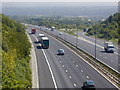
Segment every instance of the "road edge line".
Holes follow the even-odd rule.
[[[51,74],[54,85],[56,89],[57,90],[58,87],[57,86],[55,78],[53,74],[53,72],[50,64],[44,50],[42,48],[43,53],[45,57],[45,59],[46,61]],[[38,41],[38,39],[33,35],[36,40]],[[40,43],[39,46],[41,46]]]
[[[31,45],[31,49],[30,53],[31,59],[31,63],[32,77],[32,88],[39,88],[39,84],[38,73],[37,61],[35,49],[34,47],[31,39],[27,32],[26,33],[28,37],[29,42],[30,40]],[[32,54],[33,52],[33,56]]]
[[[82,59],[90,66],[102,76],[108,81],[112,84],[117,88],[119,87],[116,85],[108,79],[108,78],[95,68],[93,67],[95,66],[91,66],[93,65],[89,63],[83,58],[74,51],[67,46],[63,43],[63,45],[73,52],[74,53],[79,57]],[[46,34],[48,35],[54,39],[61,43],[61,41],[60,41],[54,37],[50,36],[52,35]]]

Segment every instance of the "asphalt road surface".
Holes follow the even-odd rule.
[[[81,88],[82,85],[84,81],[88,80],[92,80],[94,81],[97,88],[115,88],[115,86],[113,85],[106,79],[94,69],[89,65],[80,57],[78,56],[65,46],[60,42],[50,36],[46,34],[44,35],[47,36],[49,38],[50,44],[49,48],[47,49],[43,49],[40,47],[40,43],[38,43],[38,41],[37,37],[39,33],[44,33],[39,30],[38,29],[36,34],[29,34],[29,35],[32,40],[33,44],[35,48],[37,60],[38,66],[38,72],[40,88],[55,88],[53,87],[62,88]],[[63,48],[65,51],[65,55],[57,55],[57,50],[61,48]],[[32,31],[31,30],[31,28],[27,28],[28,32]]]
[[[71,35],[64,32],[62,32],[62,36],[61,34],[60,36],[57,30],[51,31],[50,29],[46,30],[45,27],[42,27],[42,30],[47,31],[62,38],[63,39],[71,43],[81,49],[88,53],[94,57],[95,57],[95,49],[96,51],[96,59],[97,59],[110,67],[115,70],[118,71],[118,67],[120,67],[120,64],[118,62],[118,54],[119,56],[118,52],[118,48],[115,48],[115,53],[106,53],[104,50],[103,45],[104,47],[104,42],[99,40],[96,40],[96,50],[95,47],[95,39],[93,38],[88,37],[83,34],[85,33],[80,32],[78,33],[79,37],[77,39],[76,36]]]

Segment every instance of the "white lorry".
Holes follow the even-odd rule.
[[[53,25],[51,28],[51,31],[54,31],[55,27]]]
[[[49,39],[46,37],[42,37],[41,40],[41,45],[43,49],[48,49],[49,47]]]
[[[110,52],[114,53],[114,44],[111,42],[104,42],[104,48],[105,52]]]
[[[42,37],[46,37],[45,36],[44,34],[39,34],[38,37],[38,41],[41,42]]]

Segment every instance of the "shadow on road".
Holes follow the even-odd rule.
[[[36,46],[37,49],[42,49],[42,47],[40,46]]]
[[[55,55],[61,56],[65,55],[63,54],[57,54]]]
[[[33,33],[29,32],[30,35]]]
[[[104,51],[99,51],[102,53],[107,53]]]
[[[36,41],[33,43],[37,44],[40,42]]]
[[[101,51],[99,52],[106,53],[115,53],[113,52],[109,52]]]

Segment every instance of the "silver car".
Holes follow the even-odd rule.
[[[64,53],[64,49],[59,49],[58,51],[58,55],[64,55],[65,51]]]

